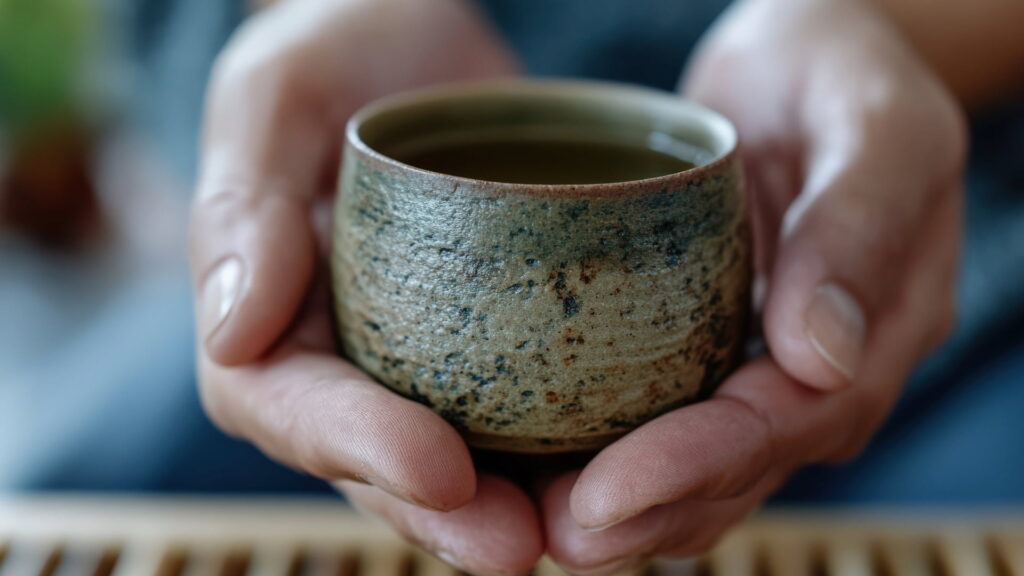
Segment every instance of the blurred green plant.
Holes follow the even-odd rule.
[[[82,112],[82,76],[87,65],[91,46],[96,3],[88,0],[0,0],[0,126],[16,139],[42,127],[76,120]]]

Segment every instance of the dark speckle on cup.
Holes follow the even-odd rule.
[[[652,179],[615,184],[550,186],[506,184],[457,178],[410,168],[351,140],[360,128],[358,115],[350,129],[338,202],[332,263],[337,323],[345,355],[388,387],[435,410],[460,430],[471,445],[526,453],[597,449],[653,417],[709,395],[737,361],[744,334],[749,284],[749,239],[738,162],[730,148],[697,169]],[[597,85],[553,83],[559,85],[632,93],[632,89]],[[527,84],[529,90],[543,91],[544,83]],[[503,93],[500,84],[482,90]]]

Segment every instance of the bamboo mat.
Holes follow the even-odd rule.
[[[336,500],[313,499],[159,498],[64,496],[0,497],[0,576],[457,576],[457,571],[399,540],[381,523],[361,517]],[[1024,511],[962,511],[768,511],[752,519],[725,538],[716,549],[701,559],[655,562],[641,572],[653,576],[1024,576]],[[556,576],[564,573],[544,558],[534,571],[535,576]]]

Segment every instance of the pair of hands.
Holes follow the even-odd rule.
[[[189,241],[197,300],[200,387],[205,408],[221,429],[255,443],[271,458],[335,483],[357,506],[381,515],[406,537],[467,571],[484,574],[524,573],[545,552],[572,573],[609,573],[655,556],[699,553],[756,507],[800,465],[849,458],[863,446],[889,410],[912,366],[944,337],[952,321],[961,205],[960,185],[966,134],[957,106],[890,24],[864,0],[744,0],[733,6],[705,37],[681,85],[684,94],[723,112],[738,125],[748,177],[756,255],[757,301],[770,354],[754,358],[731,376],[710,400],[663,415],[606,448],[583,468],[536,479],[528,489],[478,470],[457,432],[427,408],[390,392],[334,354],[325,270],[330,211],[345,118],[359,106],[383,94],[430,83],[517,73],[515,60],[473,10],[459,1],[291,0],[256,16],[239,31],[214,67]]]

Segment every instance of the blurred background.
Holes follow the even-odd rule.
[[[248,445],[223,436],[202,416],[195,390],[192,313],[185,257],[185,232],[205,83],[214,56],[252,6],[229,0],[0,0],[0,491],[54,490],[161,491],[326,491],[324,484],[273,464]],[[844,467],[811,469],[798,476],[777,499],[786,502],[1024,502],[1024,329],[1024,298],[1006,263],[1024,263],[1024,103],[1018,98],[972,117],[972,151],[958,329],[950,341],[919,369],[894,417],[862,458]],[[530,11],[514,0],[485,0],[479,4],[511,42],[532,74],[613,79],[672,89],[691,47],[728,2],[697,2],[683,11],[670,9],[674,1],[561,0]]]

